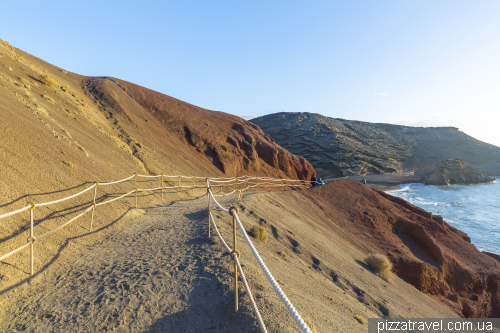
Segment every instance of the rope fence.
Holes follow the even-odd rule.
[[[79,192],[53,201],[41,203],[30,202],[25,207],[9,212],[0,215],[0,219],[11,217],[29,210],[30,218],[30,236],[25,243],[7,253],[0,256],[0,262],[30,246],[30,275],[34,276],[35,268],[34,257],[35,243],[44,237],[70,224],[91,211],[91,216],[89,228],[89,232],[92,232],[96,208],[129,196],[135,195],[135,208],[138,207],[137,192],[150,192],[161,191],[161,199],[164,200],[164,189],[176,189],[179,196],[181,191],[194,194],[195,189],[206,189],[208,198],[208,237],[210,237],[211,229],[211,222],[219,238],[234,262],[235,288],[235,312],[238,312],[238,272],[242,281],[262,333],[267,331],[249,287],[239,260],[239,253],[236,242],[236,231],[239,227],[248,245],[271,284],[303,332],[311,332],[281,289],[256,250],[245,231],[238,216],[238,208],[233,206],[228,210],[221,206],[215,197],[224,197],[238,192],[238,202],[240,202],[245,191],[258,188],[263,190],[280,189],[287,187],[291,189],[311,187],[311,181],[284,179],[277,179],[266,177],[252,177],[244,176],[229,178],[212,178],[176,175],[143,175],[135,174],[126,178],[111,182],[95,183]],[[36,208],[45,207],[76,198],[92,190],[94,189],[91,203],[77,215],[54,228],[38,236],[34,235],[34,213]],[[210,209],[212,200],[219,209],[233,216],[233,250],[229,247],[220,234]],[[96,203],[98,187],[123,183],[128,181],[133,181],[134,188],[126,193],[106,194],[106,197],[117,195],[118,196]],[[138,178],[147,178],[150,182],[159,177],[159,186],[151,188],[138,188]],[[217,187],[219,190],[218,194],[212,193]]]
[[[208,207],[209,207],[207,212],[212,222],[217,234],[225,247],[230,253],[231,259],[233,259],[235,267],[234,271],[235,293],[235,312],[238,312],[238,286],[237,284],[239,271],[253,309],[258,320],[262,332],[267,332],[256,305],[243,273],[239,260],[240,253],[237,251],[236,232],[237,227],[239,228],[246,242],[272,286],[300,328],[304,333],[308,333],[312,332],[303,320],[300,315],[284,293],[255,248],[247,234],[238,216],[239,211],[237,207],[234,206],[228,209],[224,208],[215,198],[210,187],[210,180],[207,178]],[[218,208],[224,212],[229,213],[233,218],[233,239],[234,247],[232,251],[221,236],[214,221],[210,206],[212,200]],[[209,231],[209,238],[210,236],[210,229]]]

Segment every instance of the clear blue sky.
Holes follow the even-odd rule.
[[[138,84],[205,108],[239,115],[246,118],[282,111],[319,113],[329,117],[420,126],[455,126],[479,139],[500,146],[500,1],[315,1],[78,1],[18,1],[3,2],[1,6],[0,38],[25,51],[67,70],[88,76],[112,76]]]

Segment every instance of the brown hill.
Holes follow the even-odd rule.
[[[206,110],[118,79],[85,77],[67,72],[0,42],[0,155],[2,159],[0,185],[0,214],[24,206],[27,201],[42,202],[74,193],[87,182],[121,179],[135,172],[216,176],[249,174],[308,179],[314,170],[303,158],[290,155],[252,124],[234,116]],[[332,327],[343,327],[337,331],[351,332],[361,328],[366,317],[454,316],[449,311],[433,302],[400,279],[390,284],[373,274],[362,261],[369,252],[380,251],[389,255],[399,275],[465,316],[498,316],[498,262],[476,250],[463,234],[415,207],[352,181],[340,181],[316,189],[245,196],[241,209],[246,229],[257,222],[269,229],[269,242],[256,244],[292,301],[325,331]],[[237,322],[247,315],[233,316],[229,297],[224,297],[218,288],[209,295],[205,292],[217,287],[229,295],[231,262],[216,247],[219,243],[206,242],[206,192],[201,189],[191,194],[170,193],[167,197],[169,204],[158,204],[158,196],[144,194],[139,197],[139,209],[127,198],[97,209],[93,232],[88,231],[88,216],[36,242],[35,277],[29,278],[28,251],[21,251],[0,264],[0,327],[30,328],[39,321],[47,331],[78,326],[78,318],[89,316],[85,323],[86,331],[99,331],[119,325],[125,330],[130,329],[129,319],[142,328],[148,323],[162,325],[164,320],[173,325],[192,324],[194,301],[189,299],[196,281],[205,281],[196,288],[204,308],[213,312],[196,311],[211,328],[215,316],[217,323],[231,322],[230,327],[243,327]],[[284,324],[287,315],[277,297],[262,276],[248,249],[243,246],[241,250],[257,300],[274,332],[291,331],[293,322]],[[91,203],[90,194],[77,200],[35,210],[35,235],[39,235],[66,221]],[[3,219],[0,234],[0,254],[26,242],[29,226],[26,214],[19,214],[15,218]],[[130,282],[130,268],[122,265],[128,258],[139,276],[132,277],[152,293],[141,294],[141,289],[124,288],[118,300],[114,293],[118,281],[124,285]],[[149,270],[156,271],[155,263],[163,266],[161,272],[185,272],[184,280],[156,278]],[[216,214],[226,235],[232,230],[225,214]],[[125,183],[108,192],[129,191],[134,184]],[[176,295],[173,308],[170,297],[156,298],[171,292]],[[133,298],[142,310],[132,309],[128,301]],[[113,267],[111,263],[125,268],[107,271],[101,267]],[[100,187],[99,198],[106,196],[108,189]],[[165,246],[162,256],[157,256],[157,249]],[[176,202],[179,198],[189,200],[189,204]],[[223,307],[213,306],[215,301],[223,302]],[[79,277],[68,273],[68,265]],[[251,311],[247,303],[245,313],[250,315]],[[76,306],[69,308],[63,299]],[[190,257],[180,250],[192,251]]]
[[[0,200],[5,203],[21,194],[74,186],[86,181],[119,179],[134,173],[196,174],[205,176],[238,175],[246,174],[301,179],[310,178],[313,168],[304,158],[292,155],[276,144],[256,126],[238,117],[223,113],[206,110],[154,91],[118,79],[87,77],[65,71],[0,41],[0,124],[2,131],[0,139],[1,171],[4,176],[0,181]]]

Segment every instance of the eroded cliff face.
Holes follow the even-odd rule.
[[[413,127],[336,119],[310,113],[277,113],[252,119],[251,121],[257,124],[279,144],[294,154],[306,157],[321,174],[334,176],[359,175],[401,172],[421,168],[433,168],[444,159],[460,158],[479,171],[489,174],[500,174],[500,148],[475,139],[453,127]]]
[[[186,145],[186,149],[192,149],[206,157],[217,168],[229,176],[236,176],[246,174],[256,174],[297,179],[310,179],[314,171],[312,165],[303,157],[294,155],[274,142],[272,138],[261,130],[258,126],[243,119],[223,112],[210,111],[151,90],[125,81],[113,78],[92,78],[85,81],[88,91],[100,98],[106,105],[119,111],[124,109],[123,105],[127,103],[127,98],[153,116],[161,125]],[[125,97],[118,100],[112,96],[110,84],[116,86]]]
[[[433,296],[464,317],[500,317],[500,263],[497,256],[478,251],[466,234],[446,223],[443,219],[415,206],[400,198],[394,197],[381,191],[373,190],[354,180],[341,180],[303,192],[303,195],[319,206],[328,218],[321,226],[334,231],[337,226],[347,231],[346,235],[353,238],[352,242],[368,253],[372,252],[386,254],[394,266],[394,270],[397,275],[423,292]]]

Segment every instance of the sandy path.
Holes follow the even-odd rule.
[[[240,313],[234,314],[233,264],[214,232],[211,239],[207,238],[206,196],[196,199],[186,196],[169,195],[170,203],[141,209],[130,209],[107,235],[105,229],[77,239],[81,243],[96,244],[85,247],[73,241],[48,270],[0,296],[0,332],[208,332],[260,332],[242,284],[239,283]],[[251,240],[290,301],[315,332],[366,332],[366,319],[376,317],[428,318],[457,316],[397,277],[391,284],[376,275],[362,262],[366,254],[355,245],[356,240],[346,236],[346,232],[338,224],[329,229],[324,226],[331,223],[330,218],[322,213],[322,208],[298,191],[245,194],[240,207],[240,218],[246,231],[255,223],[267,227],[269,235],[267,242]],[[299,332],[298,327],[269,283],[238,230],[238,246],[244,271],[260,312],[269,332]],[[232,226],[230,215],[213,208],[214,215],[221,233],[232,247]],[[233,206],[237,197],[229,196],[219,200],[224,207]],[[104,241],[86,242],[84,237],[95,236],[101,232]],[[159,196],[147,201],[157,203]],[[138,200],[144,205],[145,198]]]
[[[249,306],[244,301],[239,314],[233,314],[233,298],[231,272],[231,262],[223,252],[222,247],[206,237],[206,198],[172,203],[168,205],[145,209],[145,215],[129,224],[118,234],[114,235],[101,245],[67,265],[67,272],[55,274],[46,281],[37,282],[34,293],[18,298],[15,307],[0,322],[0,331],[67,332],[89,332],[104,331],[127,332],[187,332],[236,331],[259,332]],[[220,320],[229,316],[230,320]],[[241,298],[247,297],[242,293]]]

